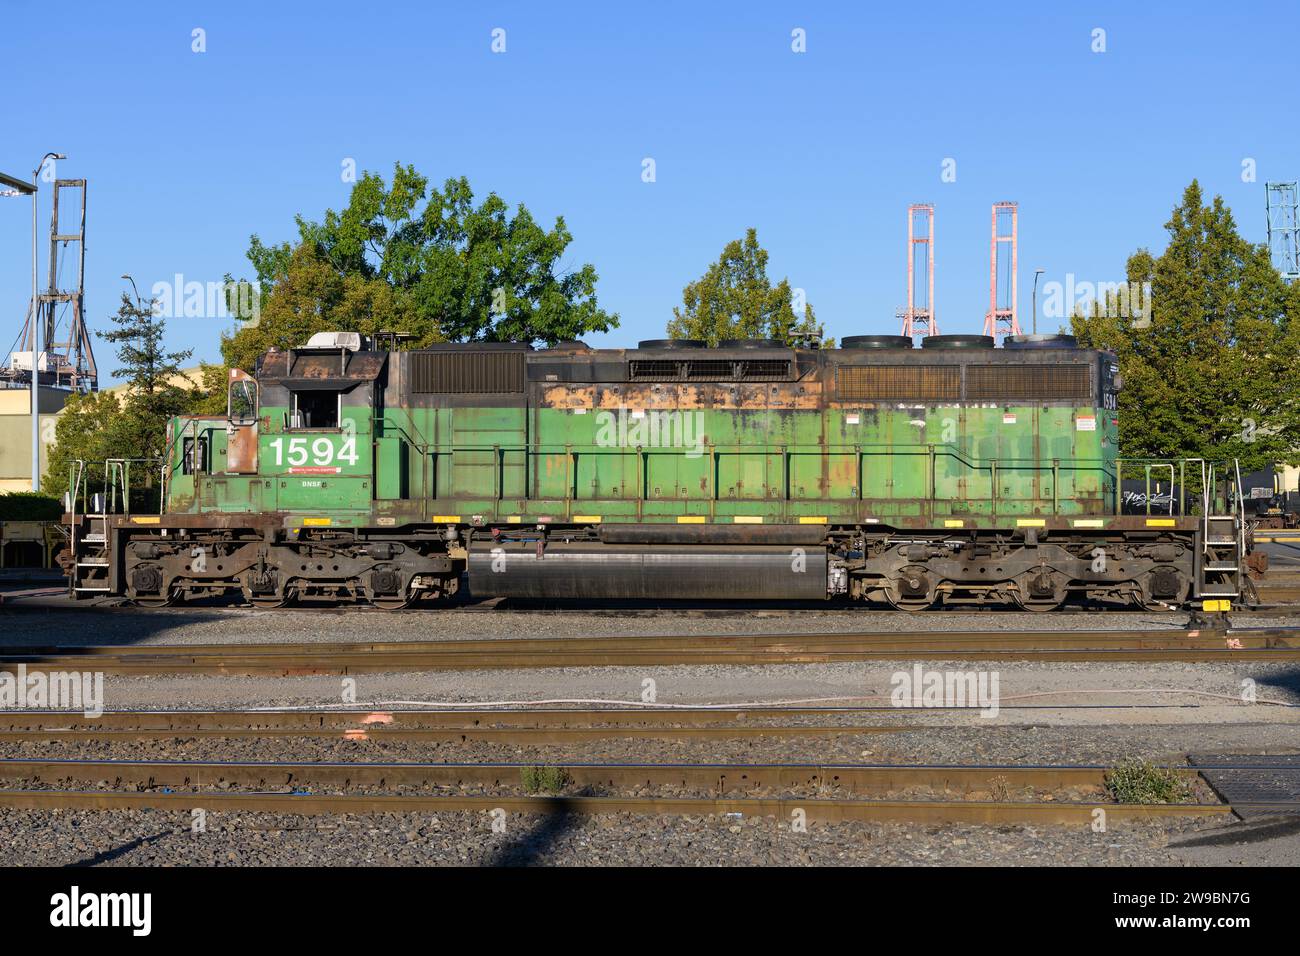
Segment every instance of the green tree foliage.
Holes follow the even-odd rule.
[[[47,472],[41,483],[44,491],[60,496],[68,488],[71,463],[77,459],[86,460],[90,479],[96,490],[103,479],[103,464],[106,459],[160,459],[166,450],[167,422],[174,416],[190,413],[202,397],[201,391],[187,384],[179,364],[190,357],[191,351],[170,352],[164,351],[165,319],[153,312],[152,303],[134,302],[124,293],[119,311],[112,319],[118,328],[98,335],[117,346],[116,353],[121,366],[112,373],[128,382],[123,402],[111,392],[72,395],[58,419]],[[132,483],[148,486],[156,485],[157,466],[134,464]]]
[[[668,323],[667,334],[673,338],[699,339],[714,347],[722,339],[768,338],[778,339],[788,344],[809,344],[808,334],[822,335],[824,328],[816,321],[812,304],[806,303],[802,317],[796,311],[793,292],[787,278],[772,286],[767,275],[768,252],[758,243],[756,229],[749,227],[743,240],[733,240],[727,244],[717,262],[713,263],[701,278],[687,285],[683,291],[683,306],[674,310],[674,318]],[[823,340],[822,347],[832,347],[835,342]]]
[[[126,399],[112,427],[117,449],[116,458],[158,458],[164,454],[167,422],[174,416],[190,412],[201,394],[182,373],[181,364],[192,356],[192,350],[170,352],[164,351],[165,319],[156,313],[153,303],[132,302],[124,293],[121,305],[113,320],[119,328],[98,335],[117,346],[116,354],[122,365],[113,375],[127,379]]]
[[[248,253],[261,289],[257,322],[248,322],[222,341],[225,364],[252,371],[257,357],[271,347],[298,347],[315,331],[403,332],[416,347],[439,341],[517,341],[553,343],[615,328],[619,318],[598,308],[596,294],[597,272],[589,263],[573,271],[562,271],[561,260],[572,239],[562,216],[546,231],[522,204],[513,209],[494,192],[477,204],[467,179],[448,179],[439,191],[411,166],[396,165],[391,184],[369,171],[353,186],[347,206],[340,213],[329,209],[320,223],[297,217],[297,242],[267,246],[254,234]]]
[[[1137,316],[1112,292],[1086,314],[1073,317],[1073,330],[1083,345],[1116,351],[1124,381],[1119,399],[1121,451],[1125,457],[1239,459],[1244,473],[1278,461],[1296,462],[1300,449],[1300,286],[1287,286],[1271,264],[1266,247],[1249,243],[1238,234],[1231,212],[1218,196],[1206,207],[1199,184],[1193,180],[1166,225],[1170,243],[1158,258],[1141,248],[1127,260],[1127,277],[1132,289],[1150,282],[1149,312]]]
[[[71,394],[55,425],[55,443],[49,452],[48,468],[42,480],[42,490],[49,494],[61,497],[68,488],[72,463],[79,458],[93,464],[96,481],[102,480],[103,462],[108,458],[121,457],[115,446],[117,424],[121,417],[121,405],[113,392]]]
[[[164,352],[165,319],[156,313],[151,302],[134,301],[123,291],[118,313],[110,318],[119,327],[115,330],[97,333],[100,338],[117,346],[116,355],[123,366],[113,371],[114,377],[127,379],[133,393],[150,397],[175,386],[175,379],[181,376],[181,363],[192,357],[192,351]]]
[[[18,492],[0,493],[0,521],[57,521],[63,513],[61,500],[41,492]]]

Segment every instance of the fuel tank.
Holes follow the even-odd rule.
[[[597,542],[546,543],[539,551],[539,541],[475,541],[469,550],[469,589],[476,598],[499,597],[535,599],[628,600],[638,599],[723,600],[751,599],[815,600],[827,597],[827,552],[822,547],[780,546],[719,547],[663,545],[609,545]]]

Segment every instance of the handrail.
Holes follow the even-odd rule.
[[[132,457],[134,458],[111,458],[105,460],[105,479],[106,513],[117,513],[117,496],[120,483],[123,505],[123,514],[129,516],[131,507],[130,500],[130,467],[133,462],[151,466],[160,460],[156,458]],[[160,501],[160,515],[165,502]]]

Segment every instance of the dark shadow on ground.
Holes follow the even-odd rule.
[[[549,853],[563,835],[576,828],[580,821],[580,815],[572,809],[569,801],[562,797],[556,797],[551,802],[551,809],[530,828],[494,851],[481,865],[491,867],[523,867],[544,864]]]
[[[1170,843],[1168,848],[1175,849],[1197,847],[1222,846],[1257,843],[1279,838],[1300,835],[1300,815],[1295,816],[1271,817],[1245,823],[1232,824],[1209,833]]]
[[[105,864],[113,861],[141,847],[151,844],[169,836],[175,835],[174,831],[163,831],[148,837],[140,837],[112,849],[97,854],[91,857],[68,864],[69,868],[91,867]]]

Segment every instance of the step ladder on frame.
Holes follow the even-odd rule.
[[[69,568],[69,591],[72,598],[110,592],[108,544],[107,540],[107,497],[104,493],[86,494],[86,462],[77,459],[71,466],[67,509],[70,515],[69,542],[71,561]],[[85,512],[79,512],[79,506],[86,506]]]
[[[1224,464],[1224,494],[1221,500],[1217,494],[1220,478],[1215,464],[1202,462],[1202,516],[1201,542],[1196,558],[1196,576],[1198,596],[1204,599],[1236,599],[1242,595],[1247,525],[1239,464],[1235,459]]]

